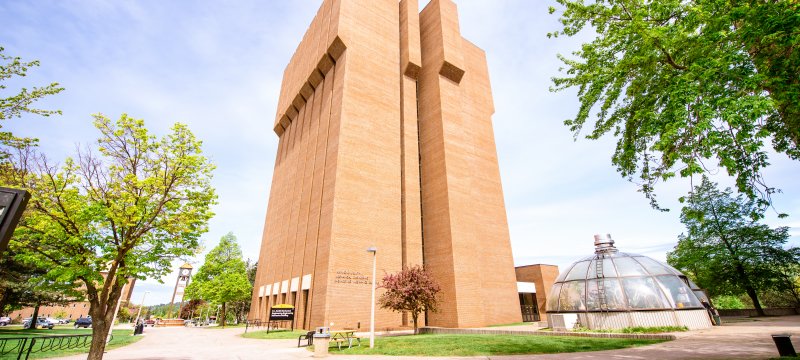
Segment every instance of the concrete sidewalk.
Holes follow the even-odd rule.
[[[779,357],[770,334],[787,333],[793,335],[792,341],[796,349],[800,349],[800,315],[752,319],[743,318],[712,329],[675,333],[677,340],[649,346],[609,351],[536,355],[473,357],[479,359],[687,359],[762,359]],[[312,353],[304,348],[296,348],[297,340],[262,340],[241,338],[240,334],[244,332],[244,328],[218,329],[190,328],[179,327],[175,328],[146,328],[145,338],[135,344],[109,351],[104,358],[108,360],[131,360],[135,359],[156,360],[253,359],[296,359],[312,357]],[[400,360],[423,359],[463,359],[463,357],[439,357],[352,356],[337,355],[329,357],[336,360],[353,359],[385,359]],[[62,358],[62,360],[74,360],[85,359],[85,355]],[[524,330],[526,326],[492,328]]]

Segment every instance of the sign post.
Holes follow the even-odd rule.
[[[271,323],[274,321],[290,321],[292,325],[291,324],[291,329],[293,332],[294,318],[294,313],[295,309],[294,306],[287,304],[279,304],[271,307],[269,317],[268,325],[267,329],[267,333],[269,333]]]
[[[8,244],[16,226],[26,206],[30,196],[28,191],[9,188],[0,187],[0,254],[6,251]]]

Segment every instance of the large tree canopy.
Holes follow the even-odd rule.
[[[9,247],[18,253],[14,259],[49,269],[47,276],[55,281],[80,284],[85,290],[93,320],[93,337],[88,359],[100,359],[122,289],[128,278],[160,278],[171,270],[171,261],[177,257],[193,255],[198,248],[200,235],[207,231],[207,222],[213,215],[209,208],[217,198],[210,184],[211,173],[214,167],[201,153],[201,144],[184,124],[174,124],[170,133],[160,138],[149,133],[142,121],[123,114],[115,123],[103,115],[95,115],[94,125],[100,131],[97,152],[87,147],[59,166],[31,147],[20,148],[13,152],[9,163],[0,163],[0,179],[6,185],[26,189],[32,194],[27,207]]]
[[[227,305],[232,302],[244,301],[250,298],[252,293],[252,285],[248,278],[247,264],[242,260],[242,252],[233,233],[229,233],[222,237],[219,244],[207,254],[203,263],[186,290],[186,296],[190,299],[205,300],[222,306],[221,323],[224,328],[226,316]]]
[[[759,211],[753,200],[748,200],[741,195],[734,197],[730,188],[720,192],[716,184],[703,177],[702,183],[694,189],[690,196],[686,207],[682,210],[681,221],[687,228],[687,234],[681,234],[676,248],[667,255],[668,262],[694,279],[698,285],[709,290],[712,295],[736,295],[747,293],[760,315],[764,315],[759,299],[759,294],[767,290],[794,291],[794,277],[787,277],[800,263],[800,248],[784,248],[789,236],[787,227],[772,228],[757,221]]]
[[[656,183],[678,175],[685,177],[707,172],[717,165],[736,178],[737,190],[759,200],[761,208],[771,203],[770,195],[777,191],[763,180],[762,171],[769,164],[764,142],[771,139],[774,149],[800,161],[800,12],[800,2],[785,0],[601,0],[586,2],[582,0],[557,0],[564,8],[561,18],[563,29],[547,36],[575,35],[588,26],[596,32],[596,38],[573,53],[575,59],[559,55],[565,66],[565,76],[553,78],[555,92],[576,87],[581,105],[576,116],[564,122],[577,137],[591,118],[595,127],[586,137],[594,140],[610,133],[618,140],[612,162],[623,177],[640,184],[640,189],[657,209],[654,190]]]

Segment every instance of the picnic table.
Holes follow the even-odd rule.
[[[330,341],[333,343],[335,342],[340,350],[343,343],[347,342],[348,348],[352,347],[353,341],[357,341],[359,347],[360,345],[360,338],[355,335],[355,330],[342,330],[338,331],[330,331],[331,337]]]

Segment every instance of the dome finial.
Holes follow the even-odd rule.
[[[595,234],[594,237],[595,253],[618,252],[614,244],[614,240],[612,239],[610,234],[603,235]]]

